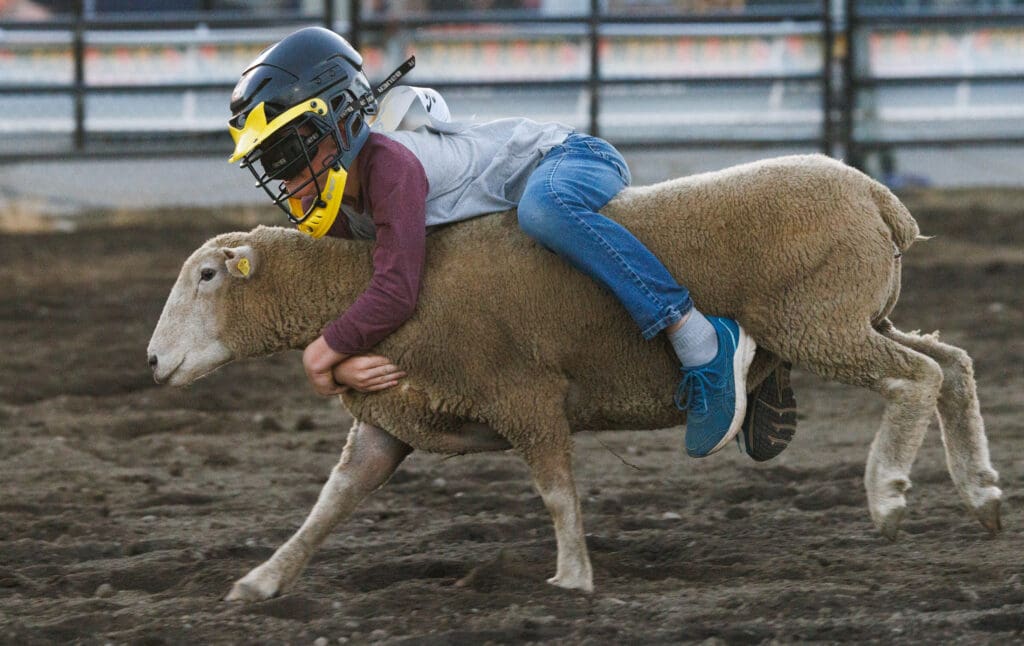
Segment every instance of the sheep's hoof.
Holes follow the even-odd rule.
[[[591,579],[582,577],[577,578],[565,577],[561,577],[557,575],[546,580],[548,583],[561,588],[573,590],[577,590],[588,593],[593,593],[593,584]]]
[[[1001,515],[1000,511],[1001,504],[999,498],[993,498],[973,510],[976,516],[980,522],[993,537],[1002,530]]]
[[[905,513],[905,507],[896,507],[883,514],[879,515],[876,521],[876,526],[883,536],[890,541],[895,542],[898,536],[899,528]]]
[[[263,573],[260,568],[256,568],[243,578],[235,582],[229,594],[225,597],[225,601],[234,602],[232,601],[250,602],[266,600],[276,596],[282,591],[277,581]]]

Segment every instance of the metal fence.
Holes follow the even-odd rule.
[[[559,120],[609,139],[621,148],[721,148],[786,147],[840,154],[857,164],[865,155],[906,146],[1024,144],[1019,98],[1024,70],[1024,11],[1002,8],[958,14],[912,14],[857,9],[857,2],[846,0],[836,13],[831,2],[798,2],[703,15],[627,14],[602,9],[599,0],[589,0],[589,11],[566,16],[524,12],[481,12],[383,16],[364,10],[359,0],[349,0],[346,19],[337,18],[334,1],[326,0],[313,11],[240,16],[235,12],[213,11],[166,14],[88,15],[76,1],[77,13],[37,22],[0,22],[0,161],[66,157],[227,153],[230,147],[225,131],[228,95],[243,66],[265,46],[300,26],[319,23],[344,34],[363,52],[370,79],[382,77],[408,53],[415,52],[420,63],[408,82],[440,88],[458,116],[522,115]],[[992,55],[992,37],[1004,44]]]
[[[882,3],[866,7],[854,0],[846,0],[842,42],[848,43],[848,55],[842,56],[842,77],[836,85],[842,90],[837,133],[848,162],[861,167],[867,154],[879,154],[883,173],[894,150],[962,146],[1018,146],[1024,144],[1024,13],[1017,3],[994,4],[971,10],[955,5],[950,10],[907,13]]]

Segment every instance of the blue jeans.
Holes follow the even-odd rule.
[[[574,132],[561,144],[551,149],[530,176],[518,207],[519,225],[524,232],[609,290],[615,295],[639,326],[645,339],[650,339],[666,327],[680,320],[693,307],[688,291],[677,283],[662,264],[643,244],[621,225],[597,213],[631,181],[630,173],[622,156],[607,141]]]

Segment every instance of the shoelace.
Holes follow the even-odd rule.
[[[686,371],[677,389],[675,396],[675,403],[678,409],[688,411],[698,415],[702,415],[708,413],[708,392],[715,388],[713,377],[718,381],[722,381],[722,376],[710,369]]]

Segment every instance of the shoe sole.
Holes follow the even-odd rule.
[[[739,337],[736,351],[733,358],[734,382],[734,387],[736,395],[736,404],[734,414],[729,429],[717,445],[705,454],[706,457],[719,451],[735,438],[741,429],[745,415],[747,402],[746,381],[748,371],[756,351],[756,344],[750,336],[739,325]]]
[[[785,449],[794,437],[797,427],[797,406],[790,382],[790,364],[782,363],[760,384],[748,395],[747,411],[738,437],[744,450],[753,460],[761,462],[774,458]]]

